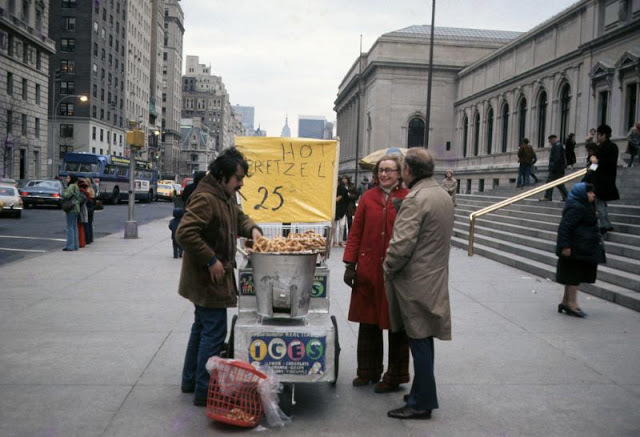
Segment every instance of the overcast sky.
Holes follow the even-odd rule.
[[[363,51],[368,51],[377,38],[385,33],[414,25],[431,24],[431,0],[425,0],[280,0],[181,0],[185,16],[185,29],[183,55],[198,55],[201,63],[211,65],[213,74],[221,76],[229,94],[231,103],[255,107],[255,125],[265,129],[269,136],[280,136],[287,113],[292,136],[296,136],[298,115],[321,115],[334,122],[333,104],[340,83],[358,55],[361,34],[363,41]],[[436,6],[436,26],[477,28],[519,31],[527,31],[574,4],[576,0],[439,0]]]

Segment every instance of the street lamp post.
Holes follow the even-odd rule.
[[[54,171],[53,172],[55,159],[54,157],[56,150],[56,129],[57,113],[59,105],[66,99],[73,98],[78,98],[82,102],[86,102],[89,100],[87,96],[83,95],[78,95],[74,94],[72,95],[66,95],[62,97],[58,100],[54,102],[51,120],[52,127],[51,154],[50,158],[51,160],[51,164],[50,173],[51,179],[55,178]]]

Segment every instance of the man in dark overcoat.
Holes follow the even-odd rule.
[[[595,202],[598,213],[599,221],[599,227],[602,235],[614,230],[608,216],[608,207],[607,202],[614,201],[619,199],[619,193],[616,185],[617,169],[617,164],[619,153],[617,145],[610,140],[612,130],[610,126],[603,124],[597,128],[596,133],[597,149],[590,159],[592,163],[597,165],[592,181],[595,188],[596,199]]]
[[[399,210],[383,266],[389,308],[390,322],[392,331],[406,330],[414,365],[414,378],[410,393],[405,398],[406,406],[388,412],[389,417],[403,419],[427,419],[431,417],[432,410],[438,408],[438,404],[433,366],[434,361],[433,339],[451,340],[451,323],[448,284],[449,251],[454,219],[454,207],[452,199],[433,177],[434,163],[431,154],[423,148],[411,148],[405,155],[402,171],[402,179],[410,190]]]
[[[549,158],[547,183],[554,181],[564,176],[566,164],[565,161],[565,152],[562,143],[559,141],[557,136],[552,134],[548,138],[551,148]],[[553,188],[546,190],[545,195],[538,200],[542,201],[552,201]],[[568,195],[567,189],[563,183],[557,186],[562,196],[562,200],[565,201]]]
[[[236,193],[243,185],[243,180],[248,169],[248,164],[243,155],[235,148],[229,148],[222,152],[209,166],[209,173],[202,179],[189,199],[189,205],[176,233],[177,242],[183,249],[183,261],[179,284],[179,294],[193,303],[195,307],[193,323],[184,361],[181,389],[185,393],[194,393],[194,405],[206,407],[209,378],[205,365],[209,358],[218,354],[227,334],[227,308],[237,306],[237,292],[234,274],[237,236],[256,239],[263,234],[259,227],[237,206]]]

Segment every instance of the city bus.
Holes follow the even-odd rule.
[[[65,153],[59,174],[61,180],[70,174],[75,174],[79,177],[90,177],[97,186],[98,199],[115,204],[128,198],[129,180],[129,168],[130,162],[128,158],[90,153],[80,152],[76,153]],[[156,199],[157,193],[157,171],[152,169],[147,162],[136,160],[135,189],[135,199],[145,202],[150,202]]]

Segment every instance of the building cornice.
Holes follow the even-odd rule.
[[[47,37],[46,33],[41,33],[15,17],[10,18],[5,16],[0,16],[0,29],[14,32],[49,54],[55,54],[55,44],[53,40]]]
[[[178,17],[170,16],[164,16],[164,21],[166,21],[174,23],[178,26],[182,33],[183,34],[185,33],[185,29],[183,24]]]
[[[640,20],[636,20],[628,25],[597,38],[580,46],[575,50],[551,61],[507,79],[489,88],[484,89],[477,93],[456,101],[453,106],[463,105],[469,102],[487,95],[495,94],[496,91],[502,88],[507,87],[526,78],[557,66],[574,60],[584,56],[586,52],[595,50],[611,42],[619,39],[626,34],[633,35],[640,31]],[[459,81],[463,72],[458,74],[458,81]]]
[[[492,60],[500,57],[506,52],[511,50],[529,40],[533,39],[540,34],[552,28],[560,23],[565,21],[568,17],[582,13],[587,6],[592,0],[582,0],[580,5],[576,4],[567,8],[567,9],[537,26],[500,48],[463,69],[459,74],[459,79],[474,72],[478,68]]]
[[[334,109],[346,100],[350,100],[351,98],[352,91],[357,88],[360,80],[366,81],[377,69],[386,68],[390,68],[414,70],[419,70],[421,69],[428,70],[430,64],[426,63],[405,62],[387,61],[373,61],[367,65],[361,74],[355,74],[339,94],[334,102]],[[441,64],[437,64],[433,66],[434,71],[458,73],[462,68],[461,66]]]

